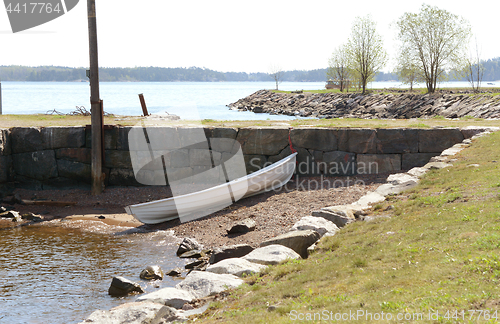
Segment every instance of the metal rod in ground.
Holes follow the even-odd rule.
[[[90,75],[89,77],[90,81],[91,95],[90,99],[91,103],[91,136],[92,140],[91,159],[91,191],[93,195],[97,195],[101,193],[103,189],[102,156],[102,117],[101,102],[99,96],[99,79],[98,62],[97,39],[96,14],[95,7],[95,0],[88,0],[87,3],[88,18],[89,40]]]
[[[140,100],[141,105],[143,113],[144,116],[148,116],[149,115],[144,98],[143,94],[142,93],[138,95]]]

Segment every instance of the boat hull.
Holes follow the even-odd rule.
[[[145,224],[156,224],[175,219],[180,218],[182,222],[191,221],[222,209],[243,198],[280,188],[290,180],[295,170],[297,152],[271,165],[244,177],[203,190],[170,198],[144,203],[132,205],[125,207],[126,212]]]

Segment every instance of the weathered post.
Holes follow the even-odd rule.
[[[141,105],[143,113],[144,116],[148,116],[149,115],[148,112],[144,97],[142,93],[138,95],[140,100]]]
[[[90,99],[91,103],[91,137],[92,141],[91,160],[91,191],[93,195],[97,195],[101,193],[103,189],[102,158],[102,121],[103,119],[101,107],[101,102],[99,96],[99,80],[98,61],[97,38],[95,0],[88,0],[87,3],[88,17],[89,39],[90,74],[89,74],[91,93]]]
[[[1,80],[0,82],[0,115],[2,115],[2,96],[1,91],[2,93],[1,88]]]

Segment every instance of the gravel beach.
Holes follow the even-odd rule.
[[[38,191],[18,189],[14,193],[22,199],[64,201],[77,203],[72,206],[62,207],[38,205],[29,205],[15,204],[13,207],[22,214],[29,212],[40,215],[47,220],[58,219],[83,219],[95,221],[102,221],[108,224],[132,227],[139,227],[143,230],[150,231],[172,229],[177,237],[193,237],[208,248],[245,243],[256,247],[264,240],[287,232],[293,224],[301,218],[310,215],[312,211],[328,206],[348,204],[354,202],[369,191],[374,191],[387,178],[388,174],[377,174],[375,175],[362,175],[350,177],[319,177],[295,178],[279,190],[265,193],[241,200],[230,206],[209,216],[192,222],[184,223],[176,220],[155,225],[144,225],[125,213],[124,207],[128,205],[170,197],[171,193],[169,187],[122,187],[108,188],[99,196],[92,196],[89,191],[80,189],[64,190],[48,190]],[[226,234],[233,224],[246,218],[252,218],[256,223],[256,230],[243,234]]]

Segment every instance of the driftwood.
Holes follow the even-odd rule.
[[[77,204],[77,202],[59,201],[52,201],[46,200],[48,201],[39,200],[33,201],[35,200],[21,200],[21,203],[25,205],[36,205],[55,206],[73,206]]]
[[[76,106],[75,110],[66,114],[58,111],[56,109],[47,111],[45,114],[48,115],[58,115],[77,116],[91,116],[91,112],[87,110],[84,106]],[[103,115],[107,117],[112,117],[115,115],[105,112],[104,110]]]

